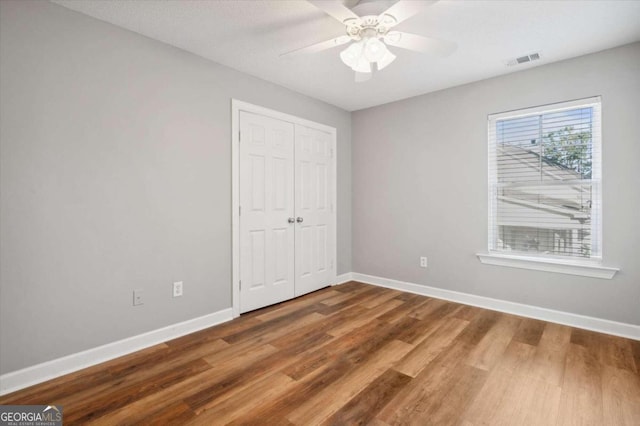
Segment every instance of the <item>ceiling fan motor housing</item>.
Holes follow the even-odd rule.
[[[357,19],[354,18],[345,20],[346,31],[348,36],[354,41],[358,41],[364,38],[383,37],[387,34],[391,26],[392,26],[396,23],[396,19],[387,13],[381,16],[370,15],[361,17]]]

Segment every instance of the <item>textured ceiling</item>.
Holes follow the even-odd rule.
[[[304,0],[247,1],[229,0],[204,1],[52,0],[58,4],[183,49],[238,70],[278,84],[348,110],[356,110],[597,51],[640,40],[640,1],[441,1],[398,26],[398,30],[455,41],[459,49],[448,58],[439,58],[394,48],[390,48],[399,58],[367,83],[355,83],[353,73],[339,60],[340,47],[314,54],[280,58],[280,54],[343,34],[345,27]],[[353,10],[359,14],[377,13],[395,2],[363,0]],[[505,60],[532,52],[541,52],[542,59],[533,63],[507,68]],[[345,0],[350,5],[357,0]]]

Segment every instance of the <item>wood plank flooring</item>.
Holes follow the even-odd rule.
[[[241,316],[236,320],[188,335],[0,398],[0,404],[63,404],[65,424],[178,424],[343,425],[348,424],[385,425],[409,424],[422,425],[640,425],[640,342],[352,282]]]

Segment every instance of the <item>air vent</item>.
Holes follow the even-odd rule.
[[[537,53],[533,53],[505,61],[506,65],[508,66],[512,66],[526,63],[538,60],[540,59],[540,52],[535,52]]]

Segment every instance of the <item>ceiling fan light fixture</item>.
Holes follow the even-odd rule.
[[[280,56],[305,52],[313,53],[351,42],[349,46],[340,52],[340,58],[347,66],[356,72],[356,82],[367,81],[375,71],[384,69],[396,59],[395,55],[389,51],[388,46],[424,53],[429,53],[441,56],[449,56],[456,48],[456,44],[451,42],[395,30],[396,25],[401,23],[419,13],[426,7],[437,1],[423,1],[396,0],[393,5],[380,14],[359,16],[346,6],[344,1],[351,3],[365,0],[306,0],[345,26],[346,34],[333,39],[318,43],[286,53]]]
[[[366,58],[369,62],[377,62],[383,58],[387,54],[388,50],[385,44],[376,37],[372,37],[368,39],[367,38],[364,50],[364,54]]]
[[[357,62],[354,66],[351,67],[353,71],[359,72],[362,73],[370,73],[371,71],[371,64],[364,54],[361,54]]]
[[[340,53],[340,57],[344,64],[353,69],[358,63],[362,55],[363,46],[362,45],[362,41],[354,43],[350,45]]]
[[[387,49],[385,54],[381,59],[377,61],[377,66],[378,70],[382,70],[383,69],[393,62],[396,58],[396,56]]]
[[[365,39],[352,44],[340,53],[341,60],[354,71],[362,73],[371,73],[371,66],[370,62],[366,57],[364,50],[365,50]]]

